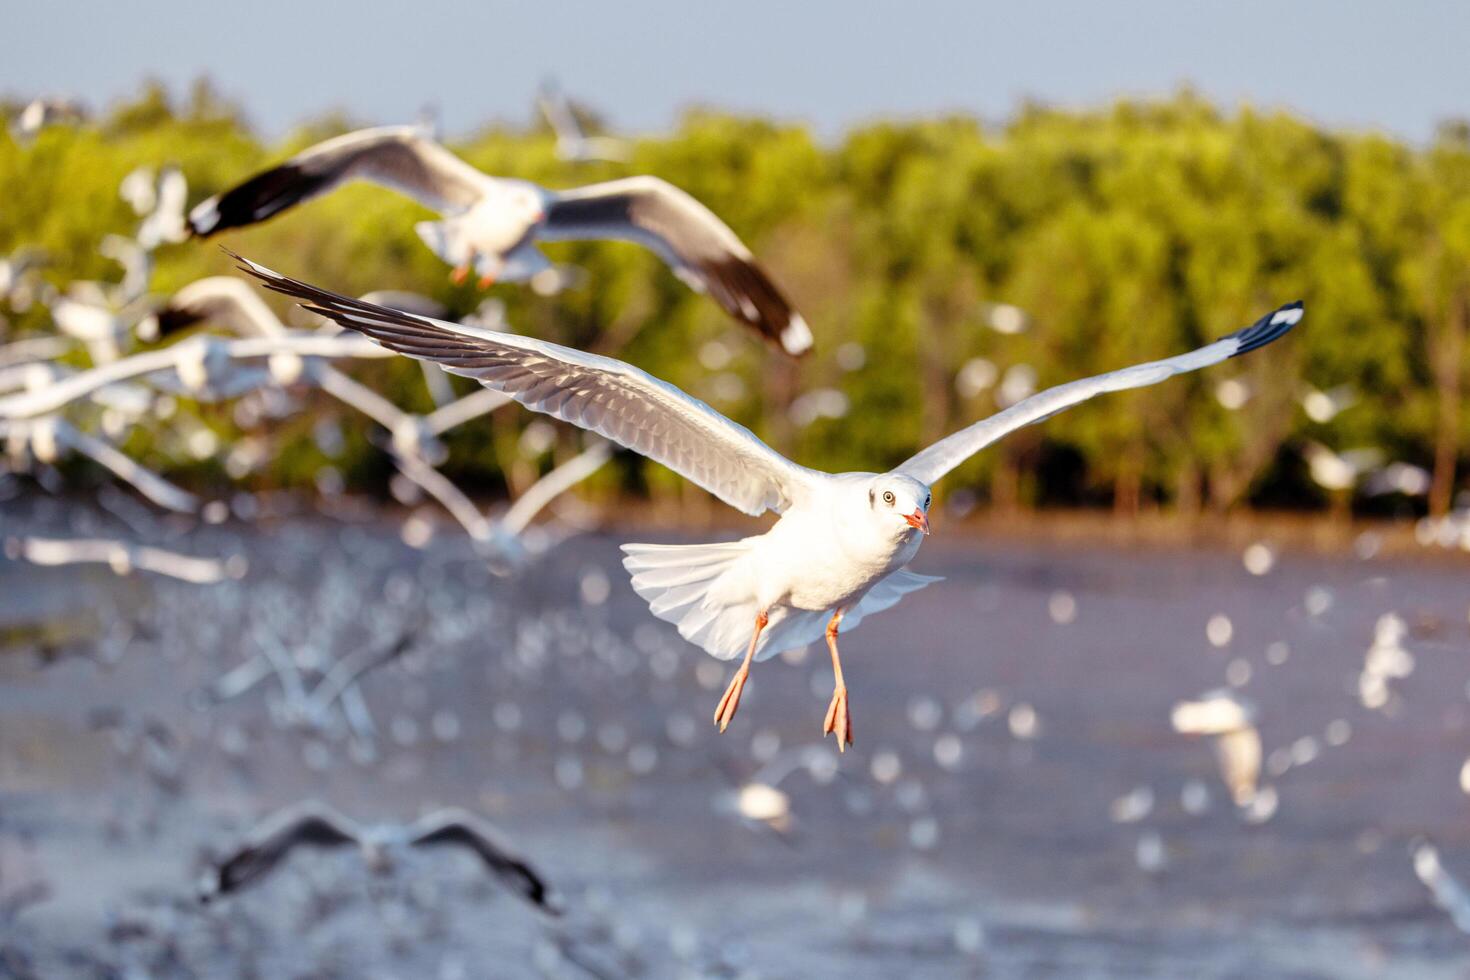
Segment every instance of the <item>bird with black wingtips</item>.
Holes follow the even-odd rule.
[[[537,246],[539,241],[606,239],[629,240],[656,252],[689,287],[708,294],[729,314],[794,357],[806,353],[813,343],[809,328],[736,234],[715,214],[686,192],[654,176],[638,176],[556,192],[526,181],[490,176],[469,165],[414,126],[363,129],[322,142],[194,207],[187,222],[198,238],[257,223],[352,180],[362,179],[390,187],[443,214],[443,220],[419,222],[414,228],[428,247],[455,268],[451,276],[459,283],[474,269],[483,288],[496,281],[524,281],[553,267]]]
[[[540,911],[560,915],[560,906],[548,884],[499,832],[485,820],[463,809],[451,808],[432,812],[408,824],[360,825],[333,808],[315,800],[307,800],[284,808],[261,821],[228,855],[210,865],[200,882],[200,896],[205,902],[237,892],[264,879],[297,847],[335,848],[357,846],[369,870],[381,874],[391,869],[395,850],[437,846],[462,846],[472,851],[501,884]]]
[[[767,532],[737,541],[689,545],[624,544],[633,587],[656,616],[677,625],[681,635],[719,659],[744,657],[714,715],[722,731],[735,715],[752,661],[826,637],[834,672],[834,692],[822,727],[844,746],[852,741],[848,696],[837,643],[838,633],[936,579],[907,570],[929,528],[932,484],[995,440],[1101,394],[1152,385],[1172,376],[1201,369],[1266,345],[1287,333],[1303,316],[1302,303],[1286,304],[1253,324],[1191,352],[1064,384],[1032,395],[931,445],[889,472],[829,474],[803,467],[779,455],[749,431],[667,383],[621,361],[522,336],[473,332],[456,325],[368,304],[289,278],[243,258],[240,268],[309,309],[400,353],[424,360],[503,392],[530,408],[586,428],[663,464],[748,515],[774,510],[781,517]]]

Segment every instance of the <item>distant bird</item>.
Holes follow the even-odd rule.
[[[154,205],[145,216],[137,234],[137,240],[143,248],[152,251],[161,245],[179,243],[189,239],[189,230],[185,216],[188,191],[187,181],[181,170],[174,166],[163,167],[158,177]]]
[[[1457,929],[1470,935],[1470,890],[1444,867],[1437,848],[1427,841],[1418,840],[1411,844],[1410,852],[1414,873],[1430,892],[1435,904],[1448,914]]]
[[[61,539],[30,536],[8,538],[3,542],[6,557],[43,566],[60,566],[80,564],[106,564],[117,574],[126,576],[137,569],[195,584],[210,584],[242,577],[249,566],[243,555],[221,560],[189,556],[159,548],[106,539]]]
[[[669,467],[750,516],[772,509],[782,516],[768,532],[738,541],[695,545],[624,545],[633,586],[658,617],[677,624],[681,635],[721,660],[745,656],[714,716],[722,731],[734,716],[752,661],[826,637],[835,673],[834,693],[823,726],[844,746],[852,741],[848,699],[837,647],[838,629],[895,604],[902,596],[935,580],[906,570],[929,527],[930,485],[993,441],[1102,393],[1152,385],[1174,375],[1203,368],[1270,343],[1287,333],[1304,315],[1301,303],[1284,305],[1247,327],[1193,352],[1058,386],[1033,396],[934,444],[888,473],[827,474],[795,464],[763,444],[754,434],[674,387],[620,361],[513,334],[486,333],[353,300],[284,276],[242,258],[240,267],[274,290],[301,300],[305,307],[400,353],[430,361],[510,395],[529,408],[587,428]]]
[[[1364,491],[1370,496],[1397,494],[1413,497],[1422,497],[1428,493],[1432,483],[1432,474],[1424,468],[1413,464],[1395,461],[1370,474],[1364,485]]]
[[[1329,422],[1342,412],[1358,403],[1359,398],[1355,389],[1349,385],[1341,385],[1325,391],[1308,386],[1299,399],[1305,413],[1314,421],[1323,424]]]
[[[295,332],[281,336],[228,339],[206,336],[190,338],[170,346],[138,353],[105,365],[64,377],[47,386],[0,396],[0,419],[27,419],[47,415],[76,400],[86,398],[126,380],[152,374],[151,383],[168,388],[162,375],[171,374],[197,397],[205,395],[235,370],[231,362],[271,358],[282,354],[302,358],[374,358],[386,356],[380,348],[354,338]]]
[[[69,123],[73,124],[85,121],[87,117],[87,110],[78,102],[71,99],[55,97],[38,97],[28,104],[22,109],[16,119],[17,135],[22,138],[27,139],[34,137],[45,127],[61,123]]]
[[[1178,702],[1173,708],[1171,718],[1174,729],[1179,733],[1213,738],[1215,752],[1223,781],[1237,806],[1246,807],[1254,798],[1258,789],[1262,755],[1261,739],[1255,724],[1255,707],[1232,691],[1221,689],[1208,692],[1195,700]]]
[[[98,249],[99,253],[119,264],[123,270],[123,280],[110,291],[109,298],[119,307],[143,298],[148,292],[153,270],[153,258],[151,253],[134,239],[110,233],[102,239]],[[156,335],[145,339],[156,339]]]
[[[806,771],[822,782],[828,782],[837,772],[837,759],[827,750],[811,745],[789,750],[776,756],[736,788],[716,796],[714,805],[718,811],[730,813],[752,826],[763,826],[784,837],[792,832],[794,825],[790,796],[779,785],[797,771]]]
[[[608,443],[597,441],[582,453],[552,470],[520,495],[498,520],[488,518],[450,481],[427,463],[411,454],[394,453],[394,462],[402,474],[441,503],[469,534],[483,554],[504,563],[503,568],[512,568],[523,563],[528,557],[520,537],[534,517],[557,497],[598,470],[612,456]]]
[[[157,337],[157,322],[146,299],[140,298],[117,306],[93,300],[91,296],[56,294],[46,301],[58,332],[84,344],[93,365],[99,366],[114,362],[132,347],[135,335],[140,339],[149,340]]]
[[[604,136],[589,136],[585,134],[566,96],[554,82],[547,80],[540,89],[537,98],[538,106],[556,136],[556,151],[559,158],[571,162],[625,162],[631,156],[631,149],[626,141]]]
[[[484,288],[497,280],[524,281],[553,266],[536,246],[541,240],[630,239],[656,252],[691,289],[708,292],[725,311],[796,357],[813,344],[809,328],[729,227],[689,194],[658,178],[642,176],[555,192],[525,181],[489,176],[472,167],[413,127],[384,127],[353,132],[310,147],[291,159],[197,205],[189,215],[189,227],[200,238],[261,221],[354,179],[365,179],[397,190],[446,215],[443,221],[418,223],[416,230],[431,250],[455,267],[452,277],[461,282],[474,267]]]
[[[230,855],[209,869],[200,887],[204,901],[235,892],[256,883],[272,872],[294,848],[307,846],[333,848],[348,845],[358,846],[369,869],[380,874],[389,870],[395,849],[448,845],[462,846],[474,852],[503,886],[543,912],[560,914],[556,901],[544,879],[487,821],[465,810],[455,808],[436,811],[405,825],[361,826],[335,810],[315,801],[307,801],[283,809],[260,823]]]
[[[1326,490],[1339,492],[1352,490],[1359,481],[1382,464],[1383,455],[1381,451],[1373,448],[1352,449],[1337,453],[1316,442],[1307,442],[1302,449],[1313,481]]]
[[[24,420],[7,420],[0,417],[0,437],[11,456],[27,452],[38,462],[52,464],[60,458],[63,450],[72,450],[93,460],[136,489],[141,494],[161,507],[183,513],[194,513],[200,504],[198,498],[138,463],[106,441],[78,429],[57,414]]]

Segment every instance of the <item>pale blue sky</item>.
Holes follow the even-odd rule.
[[[652,132],[671,123],[679,109],[694,102],[809,121],[829,135],[866,118],[963,110],[998,120],[1026,96],[1066,105],[1093,104],[1119,94],[1159,94],[1187,81],[1218,102],[1291,107],[1329,125],[1382,129],[1421,140],[1446,116],[1470,115],[1470,4],[1432,0],[1363,4],[1338,0],[1225,2],[1061,0],[999,4],[951,0],[895,4],[743,0],[737,3],[604,0],[597,2],[372,2],[252,0],[5,0],[0,92],[72,94],[99,106],[134,90],[147,74],[179,86],[206,71],[268,134],[335,107],[374,122],[410,120],[432,102],[450,133],[490,119],[525,120],[537,82],[549,73],[625,131]]]

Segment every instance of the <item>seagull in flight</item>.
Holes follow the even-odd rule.
[[[1106,392],[1142,387],[1252,351],[1285,335],[1304,315],[1300,301],[1280,307],[1250,325],[1191,352],[1061,385],[1036,393],[935,443],[887,473],[823,473],[787,460],[745,429],[682,391],[622,361],[519,335],[488,333],[351,299],[290,278],[238,256],[242,270],[315,312],[388,348],[499,390],[531,409],[580,426],[668,467],[747,515],[773,511],[781,516],[767,532],[732,542],[686,545],[624,544],[633,587],[657,617],[676,624],[681,635],[720,660],[743,659],[713,715],[722,732],[734,716],[752,663],[825,636],[834,671],[834,690],[822,730],[835,735],[840,749],[853,742],[848,695],[838,649],[838,634],[937,579],[907,570],[928,532],[932,484],[977,452],[1009,433]]]
[[[548,79],[537,93],[538,106],[556,136],[556,151],[559,158],[571,162],[626,162],[631,154],[627,141],[605,136],[588,136],[577,119],[569,101],[558,85]]]
[[[390,187],[443,214],[443,220],[419,222],[414,229],[433,252],[455,267],[451,277],[461,283],[474,268],[483,289],[498,280],[523,282],[554,267],[536,245],[545,240],[629,239],[657,253],[690,288],[709,294],[729,314],[796,357],[812,347],[811,330],[733,231],[709,209],[679,188],[653,176],[638,176],[556,192],[526,181],[489,176],[466,163],[414,126],[363,129],[322,142],[196,206],[187,217],[192,234],[204,238],[228,229],[252,225],[357,178]]]
[[[356,844],[370,870],[382,873],[390,869],[394,849],[452,844],[465,847],[474,852],[503,885],[540,910],[555,915],[560,911],[544,879],[503,837],[499,831],[479,816],[455,807],[436,811],[405,825],[361,826],[337,811],[316,801],[308,800],[283,809],[261,822],[230,855],[211,868],[200,884],[200,895],[205,901],[240,890],[268,875],[297,846],[336,847]]]

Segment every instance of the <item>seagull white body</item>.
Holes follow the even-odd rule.
[[[705,206],[675,186],[652,176],[638,176],[556,192],[526,181],[490,176],[469,165],[414,126],[364,129],[322,142],[194,207],[187,222],[198,237],[256,223],[357,178],[388,186],[443,214],[442,220],[416,224],[415,230],[434,253],[455,267],[456,282],[475,269],[484,287],[495,281],[526,281],[555,267],[537,248],[539,241],[605,239],[631,240],[657,253],[690,288],[710,294],[725,311],[793,355],[805,353],[813,344],[810,330],[733,231]]]
[[[927,531],[932,484],[981,449],[1015,429],[1038,422],[1104,392],[1140,387],[1226,360],[1278,339],[1302,318],[1301,303],[1281,307],[1241,330],[1189,353],[1054,387],[1029,397],[930,446],[889,473],[823,473],[798,465],[772,450],[751,433],[678,389],[620,361],[513,334],[489,334],[352,300],[245,261],[242,267],[274,290],[302,300],[306,307],[403,354],[430,361],[509,395],[530,408],[576,424],[668,466],[748,515],[773,510],[782,516],[767,532],[740,541],[699,545],[624,545],[633,586],[656,616],[676,624],[681,635],[721,660],[746,655],[715,715],[722,730],[732,718],[752,660],[826,636],[837,682],[823,729],[836,733],[840,747],[851,741],[846,689],[837,648],[837,633],[933,580],[906,570]]]
[[[733,543],[708,546],[709,563],[691,567],[691,546],[626,545],[635,590],[652,604],[654,614],[677,624],[682,635],[720,659],[733,659],[745,651],[756,614],[765,609],[768,622],[756,647],[755,660],[765,660],[779,652],[821,639],[832,609],[849,610],[844,624],[851,629],[867,614],[891,606],[902,595],[938,579],[901,570],[917,555],[923,534],[903,516],[928,509],[929,491],[922,483],[894,475],[848,473],[820,480],[806,499],[786,510],[768,532]],[[881,481],[895,497],[894,505],[876,504],[892,514],[889,520],[874,520],[875,504],[869,502],[868,490]],[[703,588],[700,608],[692,611],[681,601],[693,588]],[[711,578],[679,581],[701,572],[713,573]],[[710,620],[701,614],[717,607],[721,612]]]

